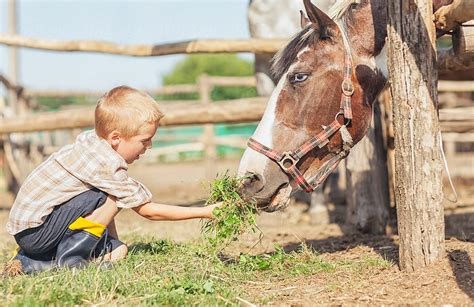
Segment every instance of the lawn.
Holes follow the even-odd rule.
[[[285,293],[258,291],[282,284],[289,283],[296,278],[321,274],[328,278],[327,274],[355,276],[375,267],[382,269],[394,265],[389,262],[376,257],[364,257],[356,260],[330,261],[323,260],[318,253],[303,245],[295,251],[287,252],[277,246],[274,253],[257,255],[242,254],[231,257],[221,252],[217,253],[202,240],[181,245],[168,240],[156,240],[152,238],[136,237],[129,240],[135,242],[129,246],[130,252],[128,258],[117,263],[110,269],[101,269],[94,265],[82,270],[55,270],[31,276],[4,277],[0,287],[4,305],[21,305],[26,306],[49,305],[113,304],[166,305],[237,305],[247,302],[256,304],[269,303]],[[337,284],[329,286],[337,288]]]

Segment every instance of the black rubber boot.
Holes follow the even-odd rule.
[[[124,243],[117,239],[109,235],[103,235],[100,240],[92,256],[93,258],[98,259],[113,251],[117,248],[123,245],[124,245]]]
[[[22,273],[26,274],[30,274],[37,273],[52,269],[56,266],[54,261],[51,257],[50,259],[37,257],[26,255],[24,251],[21,248],[13,260],[18,260],[21,264]]]
[[[58,246],[56,256],[56,262],[59,267],[79,268],[83,268],[90,262],[92,255],[96,248],[100,238],[86,231],[81,230],[79,231],[72,231],[72,233],[67,233]]]

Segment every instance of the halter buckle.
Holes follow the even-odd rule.
[[[348,127],[350,125],[351,121],[351,119],[349,119],[344,116],[344,112],[342,111],[338,112],[335,116],[335,120],[338,121],[338,117],[341,116],[342,116],[343,120],[343,124],[342,126]]]
[[[296,165],[299,160],[300,159],[296,159],[293,157],[291,152],[283,152],[282,154],[282,158],[277,162],[280,167],[286,172],[292,167]]]
[[[341,85],[341,88],[344,95],[348,97],[352,96],[354,93],[354,88],[352,83],[351,80],[345,79],[344,79]]]

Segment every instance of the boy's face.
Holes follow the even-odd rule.
[[[142,127],[137,135],[127,138],[122,137],[118,136],[118,143],[116,139],[112,139],[111,145],[116,152],[129,164],[133,163],[135,160],[139,159],[140,155],[144,154],[146,150],[152,148],[152,139],[155,134],[158,126],[153,124],[149,124]]]

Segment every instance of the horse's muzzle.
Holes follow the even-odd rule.
[[[255,201],[257,205],[258,209],[268,212],[271,212],[279,210],[287,206],[289,202],[289,197],[291,193],[291,188],[286,178],[278,184],[274,182],[267,185],[264,177],[258,174],[254,174],[248,173],[241,182],[239,188],[239,194],[245,199]]]

